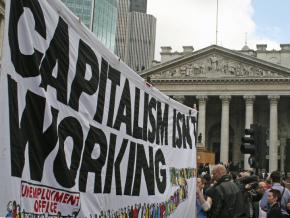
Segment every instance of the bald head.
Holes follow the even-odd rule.
[[[214,166],[212,171],[213,177],[214,180],[217,181],[223,176],[227,174],[227,170],[226,169],[223,165],[219,164]]]
[[[257,191],[257,192],[263,194],[267,189],[267,183],[263,181],[261,181],[260,183],[259,181],[259,185]]]
[[[264,188],[268,187],[267,186],[266,182],[262,181],[260,182],[259,183],[259,187]]]
[[[245,177],[251,176],[251,173],[248,171],[243,171],[239,173],[239,177],[242,177],[240,178]]]

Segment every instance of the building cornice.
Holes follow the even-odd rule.
[[[165,62],[155,66],[140,74],[142,76],[153,74],[169,68],[173,68],[177,65],[184,63],[206,56],[211,53],[221,53],[226,56],[230,57],[231,59],[235,59],[240,62],[245,62],[249,64],[258,65],[256,64],[261,65],[264,67],[269,68],[277,72],[284,73],[289,73],[290,76],[290,69],[270,62],[251,56],[232,50],[219,46],[215,45],[211,45],[211,46],[196,51],[192,53],[175,59],[167,62]]]
[[[257,84],[261,83],[266,84],[264,83],[270,84],[289,83],[289,91],[290,89],[290,78],[197,78],[195,79],[152,79],[152,84],[156,83],[161,84],[173,84],[171,83],[178,84],[222,84],[220,83],[225,84],[229,83],[234,84]]]

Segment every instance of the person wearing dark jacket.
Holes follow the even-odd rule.
[[[290,214],[287,211],[287,203],[289,202],[290,196],[290,191],[282,185],[281,184],[281,173],[278,171],[273,171],[270,175],[271,181],[272,179],[272,184],[271,189],[279,190],[281,194],[281,202],[280,200],[281,211],[283,215],[283,217],[288,218],[289,218]],[[268,194],[270,190],[269,188],[268,190],[266,190],[261,200],[260,205],[262,209],[266,212],[268,211]]]
[[[267,218],[281,218],[283,217],[281,212],[281,208],[280,203],[279,205],[281,199],[281,195],[280,191],[275,189],[270,189],[268,195],[268,202],[270,206],[270,208],[267,213]]]
[[[212,171],[213,178],[216,183],[207,191],[206,195],[212,199],[212,203],[211,208],[208,215],[209,218],[246,218],[244,203],[242,193],[237,185],[231,180],[231,176],[227,174],[226,168],[220,164],[214,167]]]

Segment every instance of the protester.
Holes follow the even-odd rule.
[[[256,215],[255,218],[266,218],[267,214],[265,211],[264,212],[260,206],[260,204],[261,200],[257,202],[255,202],[255,211],[259,211],[258,214],[254,214]],[[259,185],[257,191],[258,195],[262,197],[267,189],[269,189],[266,187],[268,187],[266,182],[262,181],[258,183],[260,184]]]
[[[281,218],[283,217],[281,211],[280,202],[281,198],[281,194],[279,190],[274,189],[270,189],[268,193],[268,202],[270,206],[270,207],[267,213],[267,218]]]
[[[271,189],[275,189],[281,192],[281,209],[283,217],[288,218],[289,218],[289,214],[287,211],[287,203],[289,202],[290,198],[290,191],[286,188],[284,187],[280,184],[281,180],[281,175],[279,171],[274,171],[270,174],[270,178],[272,181],[272,187]],[[268,195],[270,190],[269,188],[264,194],[262,199],[260,205],[263,210],[267,212],[269,210],[268,201]]]
[[[208,211],[210,209],[212,202],[212,201],[210,197],[208,198],[205,197],[204,192],[205,183],[206,183],[205,179],[203,178],[198,177],[197,180],[197,185],[196,190],[197,194],[196,199],[196,217],[199,218],[207,218],[206,211]]]
[[[227,170],[223,165],[219,164],[214,167],[212,171],[213,180],[216,182],[207,192],[206,194],[212,201],[211,209],[210,209],[208,217],[217,218],[222,218],[237,217],[242,218],[246,217],[244,205],[243,198],[242,194],[238,186],[231,180],[231,176],[227,174]]]
[[[265,181],[266,185],[267,185],[267,189],[271,189],[272,185],[272,180],[269,178],[268,177]]]

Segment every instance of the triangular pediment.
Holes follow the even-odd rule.
[[[227,49],[215,45],[195,52],[191,54],[156,66],[141,75],[144,77],[149,76],[153,79],[199,79],[204,78],[208,79],[215,78],[232,78],[230,79],[239,78],[290,78],[290,69],[265,61],[249,55],[242,54],[239,52]]]

